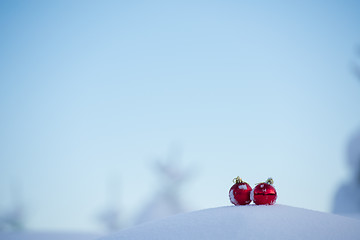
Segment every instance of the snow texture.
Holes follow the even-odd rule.
[[[209,209],[176,215],[160,220],[150,222],[120,231],[116,234],[100,239],[101,240],[141,240],[145,239],[150,240],[160,239],[173,240],[193,240],[203,239],[210,240],[239,239],[296,240],[304,239],[309,240],[331,240],[359,239],[360,233],[360,221],[355,219],[345,217],[332,214],[281,205],[264,206],[248,205],[246,206],[232,206]]]

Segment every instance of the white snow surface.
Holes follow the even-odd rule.
[[[345,217],[336,215],[282,205],[262,206],[257,206],[252,204],[244,206],[231,206],[215,208],[181,214],[129,228],[107,237],[102,238],[99,240],[121,240],[125,239],[130,240],[157,240],[161,239],[174,240],[197,240],[201,239],[212,240],[235,239],[269,240],[273,239],[280,240],[295,240],[299,239],[314,240],[331,240],[359,239],[360,233],[360,221],[355,219]]]

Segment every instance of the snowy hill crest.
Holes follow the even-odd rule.
[[[192,240],[205,239],[209,240],[232,239],[274,239],[279,240],[314,239],[318,240],[341,239],[359,239],[360,233],[360,221],[336,215],[282,205],[264,206],[248,205],[250,206],[232,206],[209,209],[182,214],[177,215],[160,220],[147,223],[124,230],[116,234],[100,239],[103,240],[118,240],[163,239],[178,240],[183,239]]]

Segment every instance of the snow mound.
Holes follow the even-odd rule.
[[[103,240],[141,240],[145,239],[150,240],[160,239],[175,240],[185,239],[190,240],[201,239],[212,240],[235,239],[264,239],[289,240],[303,239],[312,240],[359,239],[360,233],[360,221],[342,216],[298,208],[281,205],[265,206],[247,205],[249,206],[232,206],[209,209],[176,215],[161,220],[150,222],[120,231],[116,234],[100,239]]]

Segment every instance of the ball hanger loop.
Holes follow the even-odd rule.
[[[233,183],[239,184],[244,182],[243,181],[238,175],[237,177],[233,179]]]

